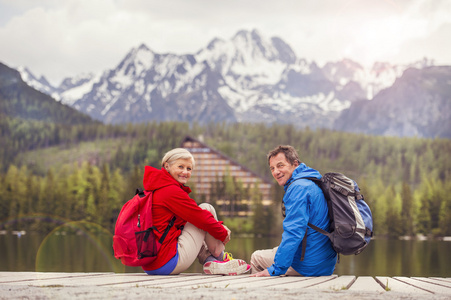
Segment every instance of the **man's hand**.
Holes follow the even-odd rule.
[[[250,277],[265,277],[270,276],[270,275],[267,269],[266,269],[262,271],[254,274],[251,274]]]

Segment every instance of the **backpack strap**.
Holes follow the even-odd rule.
[[[313,229],[329,237],[330,237],[330,233],[310,223],[308,223],[308,227],[309,226]]]
[[[140,198],[144,198],[145,196],[144,190],[141,188],[137,188],[135,192],[135,195],[139,195]],[[139,228],[141,227],[140,214],[138,214],[138,220],[137,227]],[[139,210],[140,204],[140,200],[138,203],[138,212]],[[144,239],[147,240],[147,238]]]
[[[302,248],[301,257],[300,261],[303,261],[304,259],[306,247],[307,241],[307,232],[308,228],[306,228],[305,234],[302,240]]]
[[[299,260],[303,261],[304,259],[306,249],[307,239],[307,233],[308,227],[302,240],[302,246],[301,259]],[[298,178],[290,182],[288,186],[289,186],[294,182],[301,179],[306,179],[312,181],[316,184],[318,185],[318,183],[322,180],[314,177],[301,177],[303,178]],[[330,233],[310,223],[306,224],[311,227],[313,229],[329,237]],[[282,214],[285,218],[285,207],[282,199]]]
[[[160,239],[159,240],[160,244],[162,244],[167,235],[169,231],[174,225],[176,218],[176,216],[174,215],[169,222],[169,223]],[[139,195],[142,199],[145,195],[144,190],[141,188],[137,188],[135,194],[139,194]],[[150,227],[154,229],[154,230],[158,231],[155,226]],[[140,222],[139,217],[138,215],[138,222]],[[153,190],[152,193],[156,191],[154,190]],[[139,224],[138,227],[140,227]]]
[[[304,236],[302,242],[302,246],[301,259],[299,260],[303,261],[304,259],[306,247],[307,241],[307,232],[308,228],[307,228]],[[330,237],[330,233],[310,223],[308,223],[308,227],[309,226],[313,229],[329,237]]]
[[[159,243],[162,244],[169,231],[174,225],[175,219],[176,221],[176,216],[174,215],[169,222],[169,223],[160,239],[159,238]]]
[[[143,198],[145,195],[144,190],[141,188],[137,188],[135,192],[135,195],[139,194],[140,198]]]

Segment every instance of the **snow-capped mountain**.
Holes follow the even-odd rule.
[[[47,79],[43,76],[39,78],[38,78],[27,68],[23,66],[21,66],[17,68],[17,70],[21,76],[22,80],[35,89],[44,93],[52,96],[57,100],[59,100],[59,96],[57,92],[56,94],[57,89],[50,84]]]
[[[152,120],[161,121],[173,120],[204,123],[213,122],[247,122],[290,123],[300,127],[308,126],[312,128],[320,127],[333,128],[335,120],[356,101],[370,102],[379,92],[391,86],[409,66],[394,66],[387,63],[377,63],[368,69],[348,59],[336,62],[330,62],[321,67],[314,62],[297,57],[289,45],[279,38],[266,38],[256,30],[250,31],[242,30],[229,40],[216,38],[196,53],[184,55],[155,53],[144,44],[131,50],[117,66],[98,75],[88,75],[75,79],[67,78],[57,89],[45,84],[44,80],[28,79],[34,77],[24,72],[23,78],[31,85],[61,101],[105,123],[143,122]],[[416,67],[430,66],[432,62],[426,60],[417,63]]]
[[[345,131],[354,132],[364,132],[368,134],[379,135],[402,136],[434,137],[451,138],[451,66],[435,66],[420,68],[408,68],[401,77],[397,79],[393,85],[377,94],[372,101],[358,101],[353,103],[351,107],[342,113],[335,123],[335,127]]]
[[[72,105],[76,101],[92,88],[92,83],[94,78],[94,74],[81,74],[76,77],[72,78],[67,78],[63,80],[59,87],[55,87],[50,84],[44,76],[37,78],[28,68],[21,66],[17,68],[22,78],[22,80],[35,89],[40,91],[53,97],[55,100],[60,101],[64,104]]]
[[[54,99],[60,100],[63,103],[71,106],[85,94],[89,92],[92,88],[94,83],[98,79],[95,74],[90,73],[88,74],[83,74],[76,76],[78,77],[64,79],[58,88],[58,92]]]
[[[11,68],[0,62],[0,118],[3,120],[6,116],[11,119],[16,118],[22,120],[17,123],[23,125],[22,121],[25,120],[36,122],[36,121],[61,125],[68,126],[80,124],[89,124],[98,123],[87,115],[80,112],[71,107],[55,101],[52,97],[45,93],[43,93],[32,87],[22,79],[29,71],[23,68],[20,73],[18,70]],[[46,82],[45,79],[38,80],[33,76],[28,79],[33,80],[39,85]],[[55,138],[53,142],[46,139],[46,145],[55,143]],[[46,127],[38,127],[41,129]]]

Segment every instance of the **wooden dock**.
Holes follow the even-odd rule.
[[[314,277],[288,276],[256,278],[248,275],[230,276],[207,275],[196,273],[187,273],[171,276],[150,276],[143,273],[73,273],[31,272],[0,272],[0,299],[130,299],[148,297],[155,299],[266,299],[295,299],[301,296],[308,299],[347,299],[351,297],[361,299],[451,299],[451,278],[446,278],[367,276],[333,276]]]

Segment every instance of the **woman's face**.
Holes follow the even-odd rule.
[[[181,184],[186,184],[190,178],[193,166],[192,168],[192,163],[190,159],[179,159],[170,165],[167,162],[165,168],[174,179]]]

